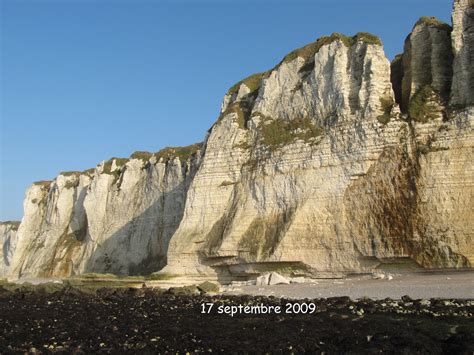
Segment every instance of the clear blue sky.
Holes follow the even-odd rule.
[[[164,146],[185,145],[202,140],[207,130],[217,118],[222,97],[228,88],[245,76],[272,68],[285,54],[322,36],[335,32],[354,34],[359,31],[371,32],[381,36],[389,59],[402,50],[403,41],[420,15],[436,16],[450,24],[451,0],[331,0],[315,1],[293,0],[217,0],[213,1],[105,0],[50,1],[0,0],[1,48],[1,123],[0,220],[21,219],[25,190],[33,181],[51,179],[61,171],[87,169],[112,156],[128,156],[135,150],[157,151]]]

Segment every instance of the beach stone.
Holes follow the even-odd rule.
[[[196,295],[200,294],[200,291],[197,286],[193,285],[188,286],[178,287],[173,287],[168,290],[168,293],[174,295],[185,296]]]
[[[220,289],[219,285],[216,284],[208,281],[206,281],[197,286],[197,288],[201,291],[205,293],[216,293],[220,291]]]
[[[270,285],[289,284],[290,282],[288,279],[281,275],[275,272],[271,272],[268,284]]]
[[[413,300],[410,296],[406,295],[405,295],[401,297],[401,300],[405,302],[412,302]]]
[[[428,307],[432,304],[431,303],[430,301],[426,299],[423,299],[419,301],[419,304],[424,307]]]
[[[258,277],[257,277],[256,281],[256,285],[259,286],[268,285],[269,283],[270,274],[265,274]]]
[[[290,282],[293,283],[298,284],[305,283],[306,281],[304,277],[293,277],[295,278],[291,278]]]

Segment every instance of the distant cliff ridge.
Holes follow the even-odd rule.
[[[13,253],[16,248],[17,232],[20,222],[14,221],[8,221],[6,222],[0,222],[0,248],[0,277],[6,276],[9,270]]]
[[[199,164],[201,144],[196,144],[188,147],[166,148],[157,153],[136,152],[129,159],[113,158],[98,165],[96,169],[83,172],[62,172],[55,180],[35,183],[28,190],[24,205],[25,215],[18,231],[18,241],[9,270],[9,274],[34,277],[66,276],[89,271],[122,274],[150,273],[165,266],[167,246],[182,217],[187,189]]]
[[[136,152],[129,159],[114,158],[89,171],[62,173],[53,181],[35,183],[29,188],[24,204],[24,217],[16,233],[2,223],[3,257],[0,273],[12,277],[62,277],[89,272],[113,273],[121,275],[147,274],[159,270],[166,277],[199,275],[220,280],[250,277],[270,269],[290,274],[323,274],[373,271],[388,265],[434,268],[468,268],[474,266],[474,105],[474,81],[472,64],[474,56],[474,3],[470,0],[455,0],[451,26],[429,17],[420,18],[405,41],[404,52],[390,63],[384,53],[380,39],[372,34],[359,33],[351,37],[336,33],[289,53],[272,70],[250,76],[230,88],[224,97],[219,118],[209,131],[203,143],[181,148],[166,148],[158,153]]]

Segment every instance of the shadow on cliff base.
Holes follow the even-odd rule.
[[[109,273],[120,275],[145,275],[162,269],[166,264],[166,257],[170,240],[182,220],[187,191],[184,181],[170,191],[163,193],[160,198],[138,216],[134,218],[121,227],[92,252],[86,263],[84,272]],[[179,203],[179,207],[174,215],[165,217],[162,213],[170,203],[175,205]],[[142,255],[141,261],[133,262],[127,255],[137,253]],[[127,261],[123,260],[125,254]]]

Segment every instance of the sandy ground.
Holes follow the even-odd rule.
[[[430,298],[449,298],[474,299],[474,272],[453,272],[426,274],[427,273],[396,276],[391,280],[376,280],[365,277],[357,277],[335,280],[329,279],[317,280],[313,283],[267,286],[235,286],[225,288],[224,294],[235,295],[241,294],[271,296],[300,299],[305,298],[324,298],[340,296],[348,296],[354,299],[365,297],[376,299],[383,299],[388,297],[398,299],[405,294],[415,299]]]
[[[353,299],[367,297],[373,299],[382,299],[386,298],[399,299],[406,294],[414,299],[431,298],[443,298],[474,299],[474,271],[427,271],[400,275],[392,274],[394,279],[374,279],[370,276],[357,276],[341,279],[324,279],[308,280],[304,283],[294,283],[287,285],[264,286],[244,285],[226,285],[221,287],[221,292],[225,295],[239,295],[270,296],[299,299],[310,298],[322,298],[348,296]],[[177,280],[173,282],[167,281],[158,281],[146,282],[147,287],[156,287],[164,289],[200,283],[204,280]],[[14,281],[18,283],[27,282],[36,285],[48,282],[62,283],[62,279],[23,279]],[[141,287],[143,283],[139,281],[131,282],[117,280],[117,286]],[[100,286],[100,281],[90,279],[89,284]],[[111,280],[105,280],[108,284],[103,286],[110,287]]]

